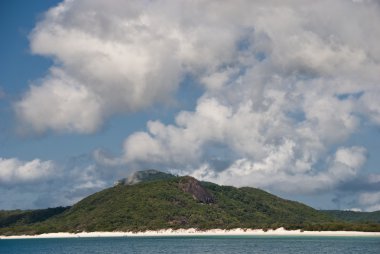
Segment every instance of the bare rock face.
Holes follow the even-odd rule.
[[[195,200],[199,201],[200,202],[208,204],[213,203],[215,202],[214,198],[205,188],[201,186],[200,182],[194,178],[189,176],[186,176],[181,180],[179,184],[179,188],[183,191],[191,194]]]

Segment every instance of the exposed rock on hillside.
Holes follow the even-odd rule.
[[[188,176],[185,176],[179,183],[179,188],[183,191],[191,194],[195,200],[199,201],[200,202],[208,204],[210,203],[214,203],[214,197],[203,187],[202,186],[199,181],[192,177]]]

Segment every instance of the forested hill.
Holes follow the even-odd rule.
[[[380,211],[368,212],[349,211],[333,210],[325,210],[324,213],[338,220],[350,222],[365,223],[380,223]]]
[[[65,208],[57,208],[44,214],[42,210],[33,211],[39,214],[38,219],[31,219],[26,214],[34,213],[31,211],[19,212],[9,211],[0,212],[0,235],[33,234],[52,232],[110,231],[139,231],[165,229],[191,228],[206,229],[219,228],[223,229],[240,228],[273,228],[284,227],[288,229],[323,230],[345,230],[380,231],[380,224],[367,222],[346,222],[330,213],[316,210],[301,203],[282,199],[260,189],[246,187],[242,188],[237,188],[229,186],[220,186],[216,184],[207,182],[201,182],[189,176],[179,177],[152,170],[148,172],[139,172],[128,178],[121,180],[115,186],[96,193],[85,198],[71,207]]]

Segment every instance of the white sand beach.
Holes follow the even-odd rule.
[[[380,232],[368,232],[346,231],[312,231],[290,230],[285,230],[283,227],[275,230],[269,230],[265,231],[261,229],[240,229],[240,228],[229,230],[215,229],[202,231],[192,228],[190,229],[182,229],[174,230],[170,229],[154,231],[134,232],[91,232],[69,233],[64,232],[56,233],[51,233],[36,235],[0,236],[0,239],[22,239],[45,238],[66,238],[89,237],[152,237],[175,236],[350,236],[373,237],[380,237]]]

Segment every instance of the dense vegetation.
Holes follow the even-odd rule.
[[[380,224],[370,222],[366,223],[348,222],[333,216],[329,213],[319,211],[300,203],[282,199],[259,189],[245,187],[241,188],[226,186],[220,186],[212,183],[202,182],[203,188],[214,197],[213,203],[206,204],[196,200],[192,194],[182,191],[179,187],[179,183],[185,181],[185,177],[174,177],[172,178],[144,181],[134,185],[119,184],[113,187],[94,194],[86,198],[69,208],[46,209],[46,214],[42,210],[21,212],[21,211],[0,212],[0,234],[35,234],[49,232],[112,231],[135,231],[154,230],[166,228],[196,228],[200,229],[223,228],[273,228],[284,227],[288,229],[321,230],[345,230],[380,231]],[[41,215],[33,217],[31,213]]]
[[[27,211],[20,210],[4,211],[0,211],[0,228],[3,228],[11,226],[24,225],[31,224],[39,222],[44,221],[69,209],[71,207],[58,207],[56,208],[52,208],[33,210],[25,210]]]
[[[371,223],[380,223],[380,211],[370,212],[363,212],[351,211],[331,210],[325,210],[324,213],[338,220],[340,220],[350,222]]]

